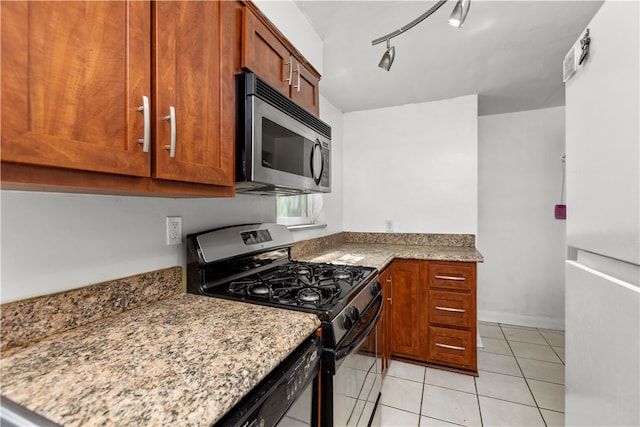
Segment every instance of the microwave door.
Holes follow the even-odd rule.
[[[317,165],[326,161],[325,156],[320,155],[321,160],[314,160],[313,156],[318,150],[316,146],[317,135],[311,130],[303,126],[295,120],[258,98],[254,98],[254,110],[253,123],[254,131],[252,181],[274,184],[278,187],[316,191],[323,191],[314,179],[314,173],[312,164]],[[315,171],[316,175],[322,172]]]

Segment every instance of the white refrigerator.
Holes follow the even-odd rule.
[[[566,327],[565,422],[567,426],[587,425],[596,426],[640,426],[640,107],[640,1],[607,0],[601,7],[588,26],[590,40],[587,58],[566,82],[567,246],[565,302]],[[578,40],[576,45],[579,59],[582,44]]]

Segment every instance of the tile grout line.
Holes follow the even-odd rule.
[[[561,361],[562,365],[566,366],[566,364],[563,358],[559,355],[551,344],[538,328],[535,329],[540,333],[547,344],[558,358]]]
[[[500,329],[503,333],[507,342],[507,344],[511,350],[515,361],[522,374],[526,385],[535,403],[541,418],[545,426],[548,427],[547,422],[542,414],[541,409],[533,392],[529,384],[529,382],[524,372],[521,367],[517,357],[516,356],[506,335],[502,330],[502,326],[503,325],[499,324]],[[535,330],[541,335],[546,343],[546,340],[542,334],[536,328]]]
[[[483,427],[484,425],[483,419],[482,416],[482,411],[479,399],[479,395],[477,386],[476,377],[473,378],[474,382],[474,386],[476,393],[476,397],[480,419],[480,426]]]
[[[423,417],[422,410],[422,405],[424,397],[424,389],[426,385],[427,385],[426,379],[427,371],[428,367],[425,367],[425,372],[423,378],[423,388],[421,400],[421,405],[419,417],[419,427],[421,423],[421,418]],[[465,426],[457,423],[439,418],[436,418],[424,415],[425,418],[429,418],[445,422],[451,424],[463,427]],[[428,384],[429,385],[434,387],[438,387],[448,389],[446,390],[461,391],[454,389],[440,386],[433,384]],[[475,376],[474,378],[474,386],[475,384]],[[476,397],[477,395],[477,388],[476,390]],[[466,393],[469,394],[474,394],[472,393]]]
[[[421,423],[423,406],[425,393],[426,377],[427,372],[427,368],[425,367],[423,376],[423,380],[421,396],[419,412],[418,417],[418,426],[420,427]]]

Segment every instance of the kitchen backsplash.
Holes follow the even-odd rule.
[[[183,292],[182,267],[173,267],[88,286],[82,288],[0,305],[2,332],[0,344],[1,351],[110,316],[138,307],[144,306]]]

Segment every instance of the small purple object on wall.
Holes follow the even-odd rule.
[[[557,219],[566,220],[566,205],[562,204],[558,204],[556,205],[555,206],[555,218]]]

